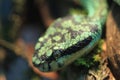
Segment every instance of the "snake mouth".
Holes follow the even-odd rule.
[[[41,64],[37,65],[33,62],[33,65],[39,69],[40,71],[45,72],[55,71],[62,68],[62,67],[65,65],[60,62],[59,63],[59,59],[54,61],[49,62],[45,61],[44,63],[39,63]]]

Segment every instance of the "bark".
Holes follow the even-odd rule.
[[[119,7],[116,3],[113,8],[109,14],[107,21],[106,35],[107,39],[106,38],[107,46],[107,50],[108,62],[109,64],[108,65],[110,68],[113,74],[116,79],[117,80],[119,80],[120,79],[119,75],[120,77],[120,5]]]

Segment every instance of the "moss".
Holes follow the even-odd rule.
[[[82,66],[87,68],[91,68],[90,67],[98,65],[101,60],[101,58],[100,54],[102,51],[102,45],[104,41],[104,40],[101,39],[98,44],[89,54],[84,56],[80,58],[73,62],[75,63],[72,63],[76,66]]]

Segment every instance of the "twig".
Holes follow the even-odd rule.
[[[6,48],[7,48],[12,51],[16,53],[16,54],[20,54],[23,53],[22,49],[21,49],[17,46],[11,43],[4,40],[0,39],[0,45]]]

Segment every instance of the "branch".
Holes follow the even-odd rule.
[[[11,43],[4,40],[0,39],[0,45],[16,53],[17,55],[23,53],[22,49],[19,47]]]

